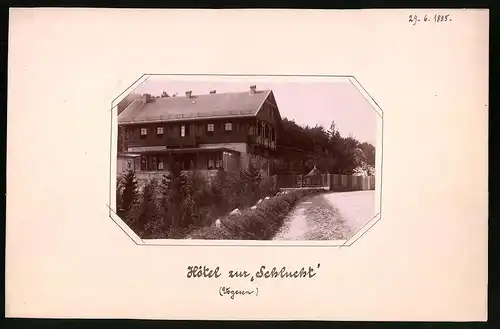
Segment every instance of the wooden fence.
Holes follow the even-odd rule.
[[[333,191],[344,191],[367,190],[375,190],[375,176],[358,176],[334,174],[321,174],[316,176],[296,175],[275,175],[276,183],[277,188],[298,188],[321,187]]]

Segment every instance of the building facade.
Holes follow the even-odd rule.
[[[256,86],[250,86],[249,91],[229,93],[219,93],[212,91],[208,94],[194,95],[188,90],[184,96],[156,98],[145,98],[133,101],[118,117],[118,175],[128,168],[134,169],[138,178],[162,177],[171,161],[176,161],[182,170],[198,170],[211,176],[221,169],[231,172],[237,172],[243,169],[248,169],[251,164],[265,176],[270,174],[273,155],[277,147],[277,139],[281,126],[281,118],[277,103],[271,90],[257,90]]]

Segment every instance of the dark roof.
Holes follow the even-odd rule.
[[[271,92],[270,90],[257,90],[254,95],[249,92],[250,91],[214,94],[193,95],[189,98],[183,96],[159,98],[152,98],[150,102],[147,102],[143,99],[133,101],[118,117],[118,123],[123,124],[129,123],[148,122],[186,120],[203,118],[218,117],[252,116],[256,115],[264,102]]]

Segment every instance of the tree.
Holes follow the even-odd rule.
[[[167,92],[164,91],[162,92],[160,97],[163,98],[170,97],[167,93]]]
[[[189,229],[190,227],[197,226],[203,221],[200,211],[203,208],[209,205],[208,184],[198,171],[193,171],[191,172],[183,172],[181,175],[181,186],[182,208],[182,212],[180,226],[183,229]]]
[[[171,184],[170,174],[164,174],[160,183],[159,190],[160,195],[159,200],[159,215],[162,219],[162,229],[164,232],[168,232],[172,224],[172,208],[170,204],[171,193],[170,182]]]
[[[240,176],[242,183],[242,195],[247,199],[240,202],[245,205],[249,205],[255,203],[259,199],[260,195],[260,188],[261,176],[260,171],[255,168],[251,161],[249,162],[248,170],[240,171]]]
[[[138,193],[138,184],[136,179],[134,170],[128,168],[122,177],[120,181],[121,186],[123,186],[121,189],[120,203],[118,207],[118,214],[123,218],[127,217],[131,209],[133,204],[137,201]]]
[[[375,166],[375,147],[372,145],[366,142],[364,142],[359,145],[359,146],[363,151],[366,156],[366,163],[372,166]]]
[[[182,192],[181,190],[182,186],[181,171],[177,160],[173,156],[169,161],[169,172],[164,179],[167,185],[168,192],[164,194],[163,204],[163,208],[166,216],[165,220],[168,224],[168,230],[175,234],[175,230],[178,230],[180,227],[182,216]]]
[[[141,232],[143,237],[147,238],[151,236],[153,232],[153,228],[155,228],[160,220],[155,196],[157,184],[156,180],[153,179],[145,185],[142,195],[142,198],[139,213],[135,219],[132,224],[136,232]]]
[[[338,131],[336,123],[333,120],[328,130],[319,125],[313,127],[307,126],[301,126],[297,124],[292,120],[285,118],[282,121],[283,129],[279,136],[276,166],[276,172],[281,174],[299,172],[304,174],[311,170],[314,165],[322,172],[341,174],[352,174],[355,169],[362,163],[368,163],[373,167],[375,162],[374,150],[373,146],[367,143],[361,143],[351,135],[343,138]],[[359,157],[357,156],[356,149],[361,149],[366,156],[361,162]]]
[[[119,212],[119,211],[122,206],[122,201],[123,185],[122,176],[119,176],[116,182],[116,211]]]

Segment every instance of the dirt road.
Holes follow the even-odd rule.
[[[340,192],[326,193],[319,195],[303,198],[285,220],[284,224],[282,228],[275,237],[274,240],[340,240],[347,239],[354,233],[374,215],[375,202],[374,195],[374,191],[358,191],[354,192]]]

